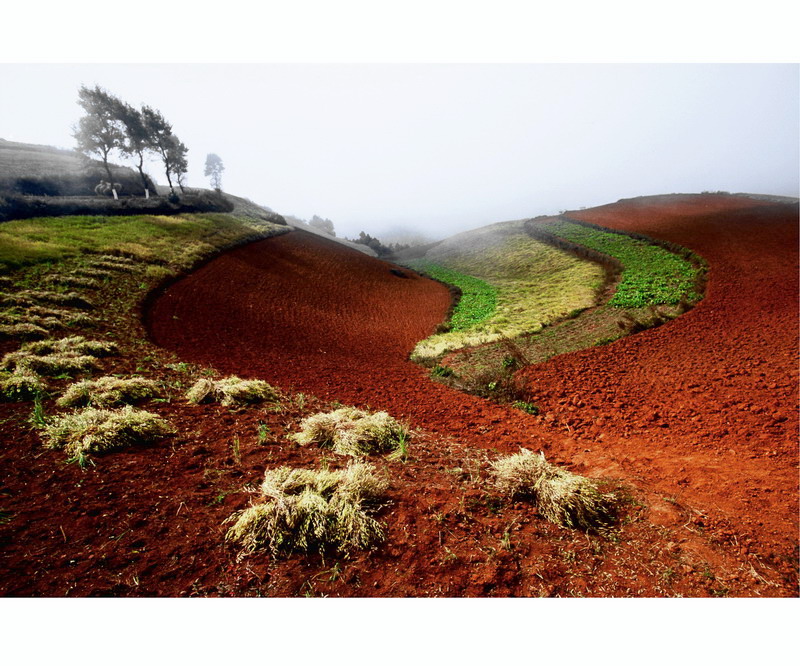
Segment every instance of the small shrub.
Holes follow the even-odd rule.
[[[99,407],[107,407],[134,402],[159,395],[159,386],[157,382],[139,377],[121,378],[107,376],[92,380],[85,380],[69,386],[67,390],[56,402],[57,406],[64,408],[91,405]]]
[[[20,371],[12,373],[6,372],[0,372],[0,397],[5,401],[28,401],[34,399],[45,391],[46,387],[42,381],[37,375],[27,372]]]
[[[506,355],[502,360],[502,367],[505,369],[512,369],[516,368],[519,364],[518,359],[511,355]]]
[[[434,377],[438,377],[445,378],[454,376],[455,374],[454,370],[450,367],[436,364],[431,370],[430,374]]]
[[[361,456],[377,453],[388,453],[405,446],[410,434],[408,428],[385,412],[370,413],[351,407],[344,407],[328,413],[320,413],[304,419],[300,425],[301,431],[290,437],[301,445],[314,444],[323,447],[332,448],[334,452],[344,455]]]
[[[208,402],[218,402],[224,406],[232,406],[256,403],[269,400],[276,401],[280,399],[280,395],[278,391],[266,382],[261,380],[244,380],[232,375],[221,380],[203,379],[198,380],[186,394],[187,401],[197,404]]]
[[[354,549],[366,549],[383,540],[384,534],[381,524],[371,515],[378,507],[388,487],[388,481],[375,475],[372,465],[355,463],[340,471],[296,469],[285,467],[267,471],[261,489],[267,501],[252,506],[231,516],[226,522],[235,522],[226,535],[226,540],[242,547],[244,553],[267,548],[275,557],[295,551],[307,552],[316,550],[321,553],[330,547],[344,553]]]
[[[155,414],[128,406],[118,410],[111,410],[88,408],[56,418],[45,425],[43,435],[46,444],[49,448],[64,449],[69,457],[82,460],[89,454],[154,442],[175,432],[172,426]]]
[[[513,407],[520,410],[532,415],[538,415],[540,411],[539,407],[535,404],[531,402],[523,401],[517,401],[513,403]]]
[[[522,448],[519,454],[500,459],[492,463],[496,487],[504,494],[513,498],[527,498],[532,500],[543,517],[559,526],[585,529],[601,527],[610,523],[617,500],[612,494],[602,494],[591,480],[559,468],[547,462],[543,454],[537,455]]]

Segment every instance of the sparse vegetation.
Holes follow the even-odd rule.
[[[241,547],[245,553],[267,548],[275,557],[296,551],[307,552],[335,549],[341,552],[369,548],[384,539],[383,527],[372,515],[381,502],[388,487],[388,481],[376,475],[371,464],[354,463],[343,470],[313,470],[284,467],[266,471],[261,490],[265,500],[231,516],[227,522],[234,522],[226,535],[226,540]]]
[[[39,376],[28,371],[21,370],[12,373],[3,371],[0,371],[0,397],[6,401],[27,401],[32,400],[43,393],[47,388]]]
[[[218,402],[225,406],[236,406],[267,401],[276,401],[280,399],[280,393],[265,381],[259,380],[244,380],[234,375],[220,380],[214,380],[207,378],[199,379],[186,394],[187,401],[196,404],[207,402]]]
[[[321,447],[330,448],[336,453],[358,457],[380,453],[389,453],[406,446],[410,435],[408,428],[385,412],[371,413],[351,407],[345,407],[326,413],[320,413],[304,419],[300,424],[301,432],[292,435],[292,439],[302,445],[315,444]]]
[[[523,498],[532,500],[541,515],[548,520],[563,527],[590,529],[601,527],[611,522],[617,500],[613,495],[600,492],[593,481],[557,467],[547,462],[542,454],[536,454],[521,448],[520,453],[497,460],[492,465],[495,486],[505,495],[514,498]]]
[[[143,444],[152,443],[176,432],[172,426],[155,414],[128,406],[116,410],[88,408],[48,420],[41,435],[49,448],[64,449],[69,457],[81,461],[91,454]]]
[[[139,377],[122,378],[107,376],[92,380],[84,380],[71,385],[63,395],[56,402],[57,406],[64,408],[85,406],[108,407],[124,404],[134,403],[147,398],[154,397],[160,394],[159,384],[154,381]]]

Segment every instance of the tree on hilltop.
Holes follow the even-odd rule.
[[[142,112],[127,104],[123,104],[121,110],[121,117],[125,130],[125,135],[121,149],[124,153],[133,157],[139,157],[136,165],[140,175],[145,193],[145,197],[149,199],[149,184],[143,170],[145,153],[152,149],[150,135],[143,116]]]
[[[188,150],[172,132],[172,127],[160,112],[144,104],[141,111],[143,122],[149,137],[149,144],[152,150],[158,154],[163,163],[170,190],[174,195],[175,191],[171,176],[176,175],[183,176],[186,172],[186,154]]]
[[[188,163],[187,159],[188,149],[178,138],[173,135],[171,145],[168,150],[169,168],[175,176],[182,193],[185,192],[184,183],[184,179],[188,171]]]
[[[100,155],[109,181],[112,185],[112,192],[114,199],[118,199],[117,191],[113,186],[113,178],[108,161],[110,153],[114,150],[122,150],[125,139],[125,126],[122,119],[124,106],[121,101],[98,86],[90,89],[83,85],[79,90],[79,104],[87,114],[80,119],[73,135],[78,144],[78,150],[87,156]]]
[[[222,159],[217,155],[212,153],[207,155],[205,166],[204,175],[210,177],[210,181],[213,188],[218,191],[221,191],[221,175],[225,168]]]

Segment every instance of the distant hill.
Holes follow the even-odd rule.
[[[42,196],[88,196],[94,194],[94,189],[101,179],[106,180],[107,176],[101,162],[89,159],[77,152],[48,146],[8,141],[0,138],[0,194],[8,194]],[[116,165],[110,165],[114,180],[122,185],[122,194],[144,196],[144,189],[139,175],[134,169]],[[155,189],[151,181],[150,187],[151,191]]]

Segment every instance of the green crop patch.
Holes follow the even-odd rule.
[[[445,267],[425,260],[420,260],[408,263],[411,267],[427,274],[435,279],[457,287],[461,290],[461,298],[452,315],[450,324],[452,331],[462,331],[467,330],[483,322],[494,314],[497,302],[497,291],[495,287],[483,280]]]
[[[683,301],[691,303],[699,301],[701,297],[695,290],[697,269],[690,261],[657,245],[622,234],[605,231],[566,221],[556,221],[542,226],[546,230],[556,236],[602,253],[617,259],[624,266],[620,283],[609,304],[620,308],[636,308],[654,305],[675,305]]]

